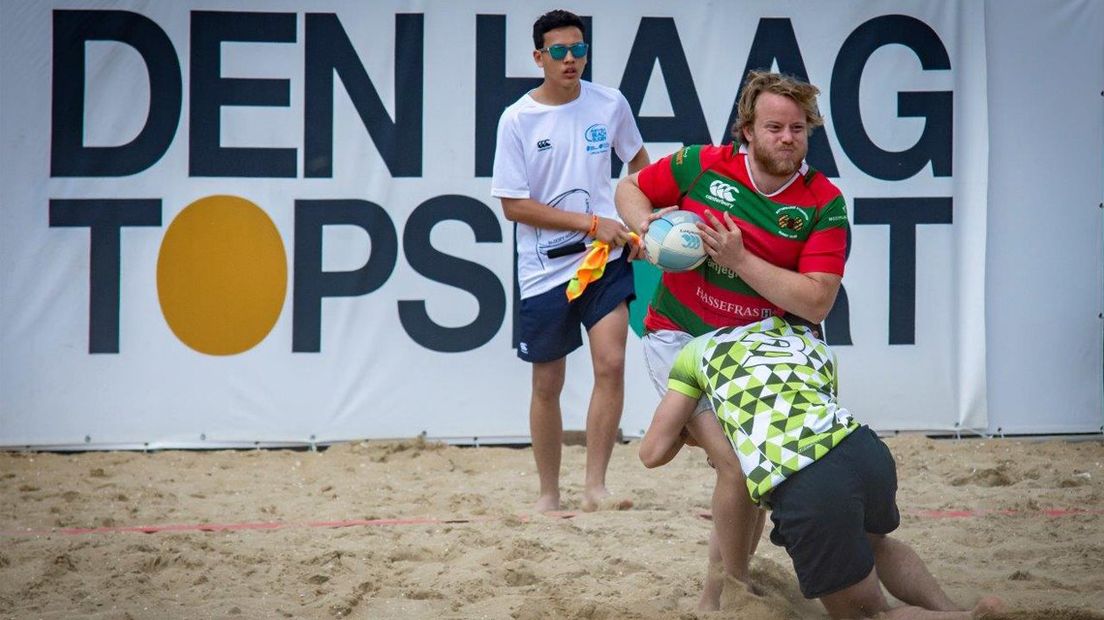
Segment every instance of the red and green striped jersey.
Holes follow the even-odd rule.
[[[708,209],[719,219],[724,211],[739,225],[746,249],[776,266],[802,273],[820,272],[843,275],[846,252],[848,222],[845,202],[836,185],[804,163],[800,172],[787,186],[769,196],[757,192],[751,179],[745,154],[735,144],[723,146],[688,146],[640,170],[637,184],[656,207],[675,205],[703,216]],[[710,260],[691,272],[664,273],[643,323],[648,331],[672,329],[699,335],[720,327],[746,325],[770,316],[782,316],[786,312],[764,298],[730,270]]]

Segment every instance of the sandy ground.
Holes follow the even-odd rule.
[[[608,480],[612,488],[635,497],[634,510],[551,517],[527,513],[536,492],[535,469],[528,449],[450,447],[411,441],[347,443],[316,452],[289,450],[78,454],[0,453],[0,618],[269,618],[273,617],[444,618],[823,618],[822,608],[801,598],[787,556],[763,537],[752,574],[764,595],[741,597],[720,613],[694,613],[704,567],[712,473],[699,450],[685,450],[671,465],[649,472],[638,463],[635,443],[616,446]],[[910,435],[887,440],[898,462],[903,523],[896,535],[913,545],[954,600],[970,605],[983,593],[999,594],[1011,605],[1006,618],[1104,618],[1104,441],[933,440]],[[578,510],[585,448],[564,448],[564,509]]]

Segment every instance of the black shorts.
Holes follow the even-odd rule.
[[[519,315],[520,329],[517,351],[518,357],[527,362],[547,362],[562,358],[582,345],[581,326],[588,330],[622,303],[635,300],[635,286],[632,267],[627,260],[627,251],[619,257],[608,262],[601,278],[591,282],[577,299],[569,302],[566,297],[567,282],[541,294],[521,300]]]
[[[874,567],[874,553],[866,534],[886,534],[898,528],[900,517],[895,501],[897,483],[895,462],[887,446],[866,425],[857,429],[823,457],[787,479],[770,493],[769,500],[774,527],[770,536],[773,543],[784,547],[791,558],[803,595],[807,598],[818,598],[854,585],[866,577]]]

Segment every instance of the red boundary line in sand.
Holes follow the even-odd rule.
[[[401,518],[379,519],[359,519],[327,521],[285,522],[261,522],[178,524],[128,526],[109,526],[93,528],[63,528],[12,530],[0,531],[0,537],[21,537],[42,536],[54,534],[65,535],[103,534],[114,533],[141,533],[186,532],[190,531],[207,532],[239,531],[246,530],[274,530],[294,528],[334,528],[366,526],[439,525],[462,524],[497,520],[501,517],[471,517],[469,518]],[[563,519],[573,518],[578,512],[544,512],[543,517]],[[527,515],[517,515],[518,521],[529,522],[532,518]]]
[[[121,533],[204,532],[216,532],[258,530],[274,530],[294,528],[333,528],[375,526],[436,525],[462,524],[500,520],[503,517],[470,517],[466,518],[403,518],[292,522],[264,522],[176,524],[86,528],[69,528],[35,529],[0,531],[0,537],[28,537],[54,535],[76,535]],[[958,518],[975,518],[995,515],[1004,516],[1040,516],[1054,518],[1067,516],[1104,514],[1104,510],[1048,508],[1033,511],[1004,509],[998,510],[912,510],[902,513],[908,516],[937,519]],[[540,516],[559,519],[569,519],[581,514],[576,512],[562,511],[545,513]],[[531,515],[516,515],[521,522],[532,521]],[[698,513],[699,518],[711,519],[710,512]]]

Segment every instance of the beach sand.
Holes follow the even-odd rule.
[[[752,564],[753,580],[763,594],[735,597],[721,613],[694,612],[705,567],[713,473],[700,450],[686,449],[668,466],[648,471],[637,460],[635,441],[615,447],[608,480],[610,488],[635,500],[632,510],[579,514],[585,448],[565,446],[562,477],[565,515],[549,516],[530,513],[538,484],[530,449],[450,446],[413,441],[340,443],[318,452],[281,450],[50,453],[0,452],[0,617],[25,618],[624,618],[825,618],[820,605],[801,598],[789,559],[764,536]],[[954,601],[970,606],[983,594],[997,594],[1010,605],[1005,618],[1104,618],[1104,442],[991,439],[934,440],[911,434],[887,439],[898,463],[902,525],[894,535],[913,545]]]

